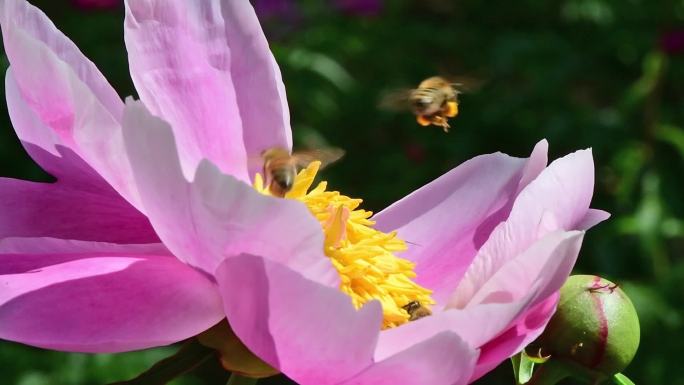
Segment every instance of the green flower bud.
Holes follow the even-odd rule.
[[[566,362],[574,369],[582,372],[580,376],[598,379],[610,377],[624,370],[635,356],[640,341],[640,330],[638,318],[634,306],[624,292],[615,284],[597,276],[578,275],[570,277],[560,291],[560,299],[557,310],[548,325],[545,331],[535,345],[541,346],[545,354],[550,354],[553,360]]]

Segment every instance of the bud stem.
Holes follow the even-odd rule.
[[[538,366],[529,382],[525,385],[555,385],[570,375],[568,368],[562,364],[552,359],[544,364]]]
[[[227,384],[228,385],[253,385],[257,383],[258,379],[254,378],[241,376],[235,373],[232,373]]]

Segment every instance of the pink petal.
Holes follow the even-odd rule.
[[[540,314],[541,309],[539,304],[554,296],[567,277],[576,259],[583,233],[579,232],[557,232],[546,237],[535,244],[517,258],[522,260],[508,265],[501,274],[510,276],[512,281],[516,278],[511,272],[522,266],[528,266],[531,261],[538,263],[531,274],[533,285],[525,285],[527,290],[522,297],[514,297],[508,302],[492,302],[474,303],[464,309],[449,309],[393,329],[383,331],[380,335],[375,358],[379,360],[408,348],[418,341],[422,341],[432,337],[443,331],[450,331],[460,335],[472,348],[484,348],[482,357],[500,362],[521,349],[524,342],[529,342],[535,338],[549,319],[543,317],[550,312]],[[517,333],[505,334],[514,327]],[[531,327],[523,329],[526,324]],[[498,343],[492,344],[493,339]]]
[[[549,233],[559,229],[564,230],[576,229],[587,214],[593,191],[594,177],[593,159],[590,150],[582,150],[555,161],[524,189],[516,199],[508,219],[497,227],[479,251],[449,302],[451,306],[464,308],[478,289],[483,285],[507,262],[522,252],[538,239]]]
[[[70,148],[66,147],[56,133],[44,124],[21,96],[11,68],[6,75],[6,93],[8,108],[16,131],[29,154],[48,172],[59,180],[52,184],[30,182],[8,179],[0,179],[0,210],[4,215],[0,216],[0,238],[10,236],[38,237],[45,236],[84,240],[129,243],[158,242],[158,238],[146,218],[121,197],[107,182]]]
[[[570,273],[579,253],[584,233],[576,231],[566,232],[559,231],[550,234],[532,245],[528,250],[508,261],[490,277],[488,281],[478,289],[470,300],[470,304],[493,303],[505,303],[515,301],[525,297],[541,278],[554,283],[550,287],[559,289]],[[548,289],[539,295],[542,299],[554,293],[557,289]],[[549,260],[550,255],[555,258]]]
[[[3,0],[0,4],[0,13],[5,51],[11,64],[12,78],[16,80],[17,90],[8,102],[11,115],[19,137],[26,143],[40,136],[40,143],[33,143],[54,154],[54,145],[62,145],[69,148],[87,163],[133,205],[137,205],[137,195],[130,182],[132,178],[129,165],[124,155],[119,121],[123,106],[118,96],[92,63],[82,55],[75,45],[60,32],[41,11],[22,0]],[[27,126],[17,122],[34,120],[40,122],[40,126]],[[19,115],[30,110],[34,116],[27,118]],[[36,130],[48,130],[52,132],[36,134]]]
[[[217,270],[216,276],[223,298],[225,311],[232,328],[243,342],[258,356],[300,384],[336,384],[358,373],[372,364],[373,352],[381,324],[382,317],[381,306],[374,300],[358,311],[352,306],[351,299],[336,288],[321,285],[282,265],[260,257],[244,254],[226,259]]]
[[[72,253],[67,252],[71,244],[53,240],[34,239],[33,242],[45,242],[56,249],[57,253],[21,254],[0,254],[0,321],[0,338],[40,347],[67,351],[90,352],[117,352],[166,345],[192,336],[212,326],[224,317],[219,296],[214,284],[202,274],[176,260],[172,256],[150,254],[151,249],[143,253],[125,251],[124,247],[116,247],[110,252],[103,251],[107,245],[97,244],[91,247],[99,252],[85,251],[89,248],[82,244]],[[20,242],[14,244],[14,248],[20,247]]]
[[[514,325],[494,339],[490,341],[481,348],[481,353],[477,365],[471,378],[470,382],[474,381],[495,368],[506,359],[521,351],[526,346],[537,338],[543,331],[555,311],[559,296],[555,294],[528,310],[516,321]]]
[[[158,238],[146,217],[132,207],[107,185],[96,187],[59,181],[55,183],[38,183],[4,178],[0,179],[0,237],[45,237],[121,243],[141,243],[158,242]]]
[[[471,304],[514,301],[529,298],[531,292],[539,288],[525,313],[504,333],[483,347],[481,356],[473,378],[477,378],[495,367],[503,360],[518,352],[541,334],[554,312],[558,297],[558,291],[569,275],[579,253],[584,233],[576,231],[566,232],[555,232],[538,241],[524,253],[505,264],[472,298]]]
[[[344,385],[364,385],[368,384],[379,385],[393,385],[397,384],[408,385],[454,385],[467,384],[478,357],[478,352],[467,345],[458,335],[448,332],[442,332],[427,340],[417,343],[410,348],[382,361],[375,364],[350,380],[343,382]]]
[[[221,13],[225,21],[225,37],[233,57],[230,70],[238,100],[238,105],[242,119],[243,135],[246,150],[252,162],[264,149],[274,147],[292,148],[289,110],[283,82],[278,66],[270,50],[253,8],[247,0],[222,0],[221,5]],[[251,173],[261,168],[261,162],[257,161],[256,164],[251,164]]]
[[[183,167],[186,173],[193,171],[201,159],[208,158],[223,171],[247,181],[246,154],[257,158],[263,149],[274,146],[291,147],[291,136],[288,111],[281,77],[252,8],[247,0],[225,1],[146,0],[126,2],[125,40],[127,45],[132,76],[142,99],[152,112],[170,122],[182,152]]]
[[[575,227],[579,230],[587,230],[596,225],[606,220],[610,217],[609,213],[602,210],[593,209],[589,209],[584,218],[579,221]]]
[[[129,102],[124,113],[124,136],[146,213],[157,233],[167,246],[178,258],[211,274],[225,256],[249,252],[267,255],[315,280],[336,287],[339,281],[339,276],[329,260],[323,253],[323,234],[319,223],[301,202],[264,196],[248,185],[231,176],[222,174],[209,162],[201,162],[193,182],[188,182],[183,175],[173,136],[168,124],[150,114],[140,102]]]
[[[385,231],[398,230],[399,236],[410,243],[408,251],[400,255],[416,262],[417,282],[434,291],[433,297],[439,302],[446,301],[476,254],[478,249],[496,225],[507,217],[518,191],[541,171],[546,163],[547,141],[540,141],[528,160],[510,157],[499,153],[477,157],[465,163],[392,205],[375,216],[378,228]]]

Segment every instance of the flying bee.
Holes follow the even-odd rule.
[[[399,104],[406,106],[416,115],[416,119],[419,124],[423,126],[434,125],[442,127],[444,132],[448,132],[449,127],[448,118],[455,117],[458,113],[458,96],[460,92],[456,87],[460,85],[459,83],[452,83],[442,77],[434,76],[424,80],[419,84],[417,88],[394,94],[384,100],[381,105],[386,107]]]
[[[297,152],[291,154],[286,148],[274,147],[263,151],[261,156],[263,160],[263,171],[266,185],[273,196],[282,197],[292,189],[297,173],[312,162],[317,160],[321,162],[321,168],[339,159],[344,155],[344,151],[338,148],[316,149]]]
[[[428,308],[424,306],[418,301],[411,301],[403,307],[409,315],[409,321],[414,321],[427,316],[430,316],[432,313]]]

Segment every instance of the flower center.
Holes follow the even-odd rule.
[[[431,291],[420,286],[412,280],[416,276],[413,262],[397,257],[395,253],[407,250],[406,243],[396,236],[396,232],[384,233],[373,228],[375,223],[369,219],[373,213],[358,208],[363,200],[350,198],[335,191],[326,191],[327,182],[321,182],[309,192],[321,162],[313,162],[297,175],[292,189],[284,197],[288,199],[295,199],[304,203],[321,225],[325,235],[324,252],[331,260],[341,277],[340,290],[349,295],[353,304],[357,309],[367,302],[373,300],[380,300],[383,310],[383,329],[394,327],[417,318],[412,309],[418,306],[427,311],[434,302],[430,297]],[[268,188],[264,187],[262,175],[257,174],[254,183],[255,189],[264,194],[269,194]]]

